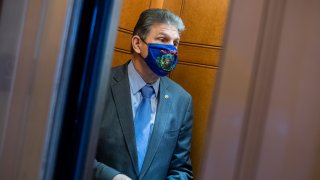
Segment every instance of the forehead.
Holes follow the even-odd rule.
[[[159,23],[152,25],[150,29],[150,32],[148,33],[148,37],[154,37],[162,35],[169,36],[171,38],[175,39],[179,39],[180,37],[180,35],[178,30],[174,25],[166,24],[162,24]]]

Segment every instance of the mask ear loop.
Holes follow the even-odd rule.
[[[144,39],[139,36],[140,40],[148,46],[148,44]]]

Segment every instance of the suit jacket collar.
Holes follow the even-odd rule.
[[[132,111],[131,102],[130,89],[128,76],[127,67],[128,63],[122,66],[121,66],[114,70],[113,76],[111,80],[111,86],[112,92],[114,99],[120,123],[125,140],[131,159],[133,165],[136,173],[138,175],[137,156],[136,145],[134,135],[135,134],[134,127]]]

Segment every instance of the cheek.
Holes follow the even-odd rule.
[[[145,46],[141,48],[141,55],[146,58],[148,55],[148,47],[145,47]]]

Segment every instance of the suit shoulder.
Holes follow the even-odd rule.
[[[114,74],[119,71],[124,73],[127,71],[125,71],[127,67],[127,64],[121,64],[123,65],[119,65],[111,68],[111,74]]]
[[[163,82],[164,81],[177,92],[183,96],[185,96],[189,98],[191,98],[191,97],[190,93],[185,90],[181,85],[171,79],[167,77],[161,77],[163,78]]]
[[[126,77],[127,77],[128,71],[128,66],[129,62],[126,63],[118,66],[112,67],[110,74],[110,78],[109,78],[110,80],[115,79],[120,80]]]

